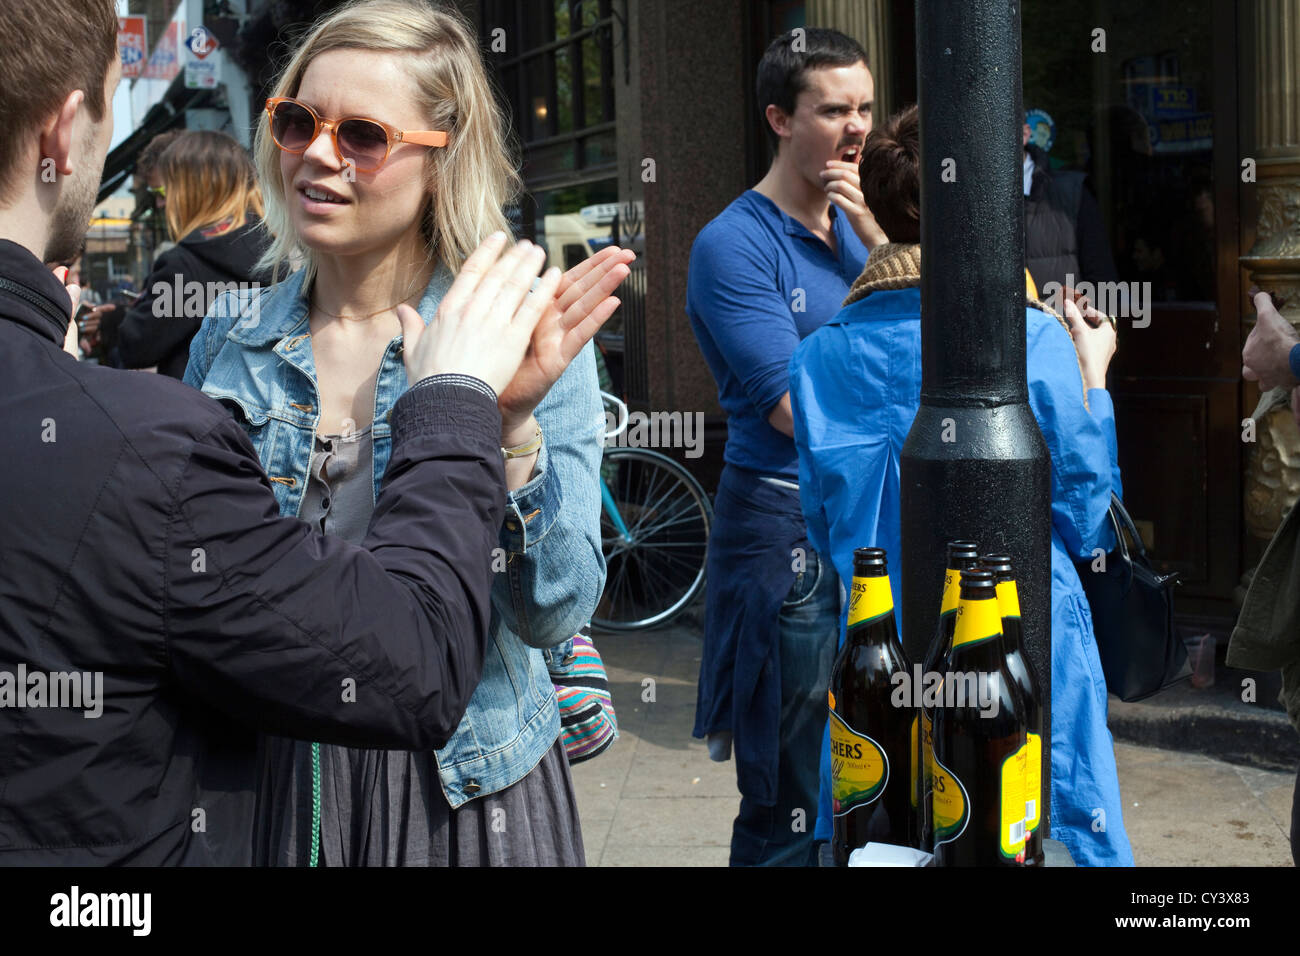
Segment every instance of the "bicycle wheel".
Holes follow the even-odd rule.
[[[698,596],[705,582],[705,561],[712,509],[706,494],[692,475],[676,461],[660,453],[636,448],[609,448],[604,454],[602,470],[606,475],[607,494],[602,515],[602,546],[607,566],[607,580],[599,606],[592,619],[594,625],[607,630],[628,631],[665,625],[679,614]]]

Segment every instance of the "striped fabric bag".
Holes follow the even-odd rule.
[[[617,724],[606,672],[601,657],[591,640],[589,624],[573,637],[572,655],[550,666],[561,718],[561,737],[571,765],[598,755],[607,749],[618,736]]]

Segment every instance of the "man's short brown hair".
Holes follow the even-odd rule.
[[[112,61],[118,57],[117,38],[118,23],[113,0],[5,0],[4,26],[0,29],[0,200],[9,196],[21,171],[15,168],[41,123],[51,116],[73,90],[84,90],[86,108],[95,123],[103,121],[105,113],[105,85]]]
[[[916,243],[920,242],[919,197],[919,126],[917,106],[913,105],[895,114],[869,134],[865,142],[860,170],[860,179],[864,199],[881,227],[891,242]]]

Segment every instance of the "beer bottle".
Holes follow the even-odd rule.
[[[1009,555],[987,555],[980,558],[981,566],[994,573],[1003,633],[1003,642],[1007,668],[1024,702],[1027,736],[1026,773],[1026,812],[1025,823],[1026,839],[1025,862],[1026,866],[1041,866],[1044,862],[1041,822],[1042,800],[1041,786],[1043,710],[1039,684],[1032,662],[1024,650],[1017,588]]]
[[[871,841],[913,847],[911,746],[914,711],[910,699],[895,707],[895,673],[908,674],[909,666],[898,636],[885,551],[877,548],[855,549],[845,642],[832,668],[828,700],[829,705],[833,825],[832,848],[835,865],[846,866],[851,852]]]
[[[942,698],[933,713],[933,834],[936,863],[941,866],[1018,866],[1024,863],[1025,765],[1027,748],[1024,707],[1007,667],[1001,639],[1001,620],[993,573],[984,569],[962,571],[960,598],[952,645],[941,686]]]
[[[961,571],[975,567],[978,562],[978,546],[974,541],[956,540],[948,543],[948,554],[943,588],[940,614],[935,636],[925,656],[922,678],[923,686],[927,676],[938,672],[951,644],[959,596]],[[931,795],[933,769],[932,762],[932,729],[933,709],[923,706],[919,709],[918,774],[918,797],[913,801],[918,807],[920,848],[928,852],[932,850],[931,824],[932,820]]]

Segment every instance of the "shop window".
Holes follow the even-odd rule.
[[[612,9],[612,0],[484,0],[480,30],[486,63],[495,74],[499,93],[512,118],[526,191],[515,218],[522,234],[547,247],[549,263],[566,270],[617,240],[619,209],[614,92],[614,42],[623,42],[622,28]],[[505,52],[492,52],[493,30],[504,30]],[[622,317],[617,315],[605,326],[612,333]]]
[[[1120,281],[1149,283],[1151,302],[1211,302],[1216,299],[1215,210],[1212,165],[1216,117],[1213,112],[1213,34],[1208,27],[1207,4],[1154,0],[1140,4],[1110,4],[1104,21],[1106,53],[1094,53],[1089,42],[1062,42],[1063,37],[1092,37],[1097,18],[1090,6],[1078,8],[1044,0],[1026,0],[1023,9],[1024,106],[1030,115],[1033,141],[1045,147],[1051,169],[1088,173],[1088,186],[1099,202]]]

